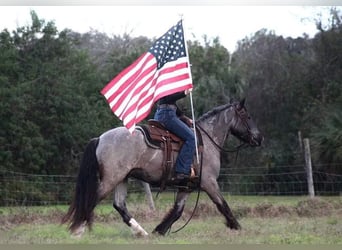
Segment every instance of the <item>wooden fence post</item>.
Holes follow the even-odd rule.
[[[298,139],[299,143],[300,153],[303,154],[303,143],[301,131],[298,131]]]
[[[313,180],[312,171],[311,155],[310,150],[310,143],[308,138],[306,138],[302,141],[304,141],[304,151],[306,167],[305,168],[306,170],[307,180],[309,195],[311,198],[315,196]]]

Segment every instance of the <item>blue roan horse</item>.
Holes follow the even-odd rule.
[[[131,228],[135,235],[149,235],[127,211],[125,200],[127,195],[127,179],[133,177],[154,185],[160,183],[163,175],[163,150],[152,148],[146,144],[143,133],[137,129],[132,136],[125,127],[118,127],[103,133],[100,137],[92,139],[88,144],[84,153],[77,180],[75,195],[68,212],[63,219],[62,223],[70,223],[70,233],[76,236],[81,236],[86,226],[90,227],[93,221],[93,211],[96,205],[114,190],[114,200],[113,205],[122,217],[124,222]],[[196,123],[200,127],[203,141],[202,166],[200,185],[201,189],[205,191],[226,219],[227,226],[232,229],[239,229],[240,226],[220,192],[217,180],[220,170],[220,150],[230,133],[251,146],[260,146],[263,139],[261,134],[246,109],[243,101],[219,106],[208,112],[198,119]],[[179,219],[183,211],[186,199],[190,195],[190,190],[178,189],[175,202],[173,207],[160,224],[152,232],[164,235],[169,230],[173,223]],[[199,173],[198,165],[195,172]]]

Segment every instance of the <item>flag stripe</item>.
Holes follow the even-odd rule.
[[[115,114],[119,116],[126,107],[130,101],[133,96],[140,90],[145,87],[143,86],[152,79],[155,71],[155,67],[149,67],[138,76],[137,77],[126,89],[115,98],[113,99],[111,103],[113,103],[112,110],[116,110]]]
[[[127,82],[127,79],[136,72],[136,71],[141,69],[141,64],[145,62],[147,59],[145,58],[149,56],[149,53],[145,53],[139,57],[134,63],[126,68],[120,73],[112,80],[102,89],[101,94],[103,94],[108,100],[108,96],[114,95],[113,94],[113,93],[118,91],[118,90],[122,85],[123,83]]]
[[[138,72],[135,74],[119,88],[116,92],[111,95],[108,99],[109,102],[121,102],[120,98],[124,97],[128,95],[132,89],[134,89],[136,83],[140,81],[143,77],[146,77],[146,75],[154,71],[155,69],[155,65],[146,65],[143,70],[143,71]]]
[[[129,104],[128,106],[127,104],[127,108],[120,118],[122,118],[124,119],[127,115],[128,112],[132,112],[136,107],[138,103],[139,99],[140,99],[146,95],[146,92],[147,94],[150,88],[151,90],[151,83],[150,85],[151,79],[148,79],[149,81],[139,89],[138,89],[136,94],[130,99]]]
[[[114,86],[110,89],[104,89],[103,91],[107,100],[107,101],[112,102],[116,97],[120,97],[126,88],[133,84],[134,79],[138,77],[145,68],[146,66],[154,57],[150,57],[150,54],[146,53],[144,57],[140,57],[136,62],[137,62],[137,66],[133,68],[129,67],[127,68],[131,68],[129,73],[126,74],[126,77],[119,78],[119,76],[113,79],[109,84]]]

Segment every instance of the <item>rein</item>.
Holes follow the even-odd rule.
[[[193,210],[191,215],[184,225],[178,229],[172,232],[172,233],[176,233],[180,231],[181,230],[186,227],[193,217],[198,206],[199,199],[200,195],[200,191],[201,191],[200,185],[202,177],[202,172],[203,156],[203,152],[201,152],[201,156],[200,163],[201,161],[200,170],[199,179],[199,183],[197,187],[198,189],[196,201],[195,206]],[[171,231],[171,228],[170,229]]]
[[[216,143],[214,139],[210,136],[208,132],[202,128],[198,123],[197,126],[210,140],[220,151],[227,153],[231,153],[238,152],[241,148],[248,147],[248,144],[244,142],[243,142],[238,146],[234,149],[233,150],[229,150],[225,149]]]

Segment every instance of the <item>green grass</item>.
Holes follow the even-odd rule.
[[[106,244],[342,244],[342,222],[336,218],[337,223],[333,224],[329,223],[330,217],[324,217],[315,219],[311,218],[244,218],[240,222],[244,229],[237,231],[233,231],[226,228],[222,222],[222,218],[217,216],[204,219],[193,219],[190,224],[181,231],[177,233],[171,233],[166,236],[151,235],[145,238],[136,238],[132,236],[129,227],[120,222],[104,223],[96,223],[92,231],[87,233],[80,239],[71,238],[65,228],[65,227],[54,224],[45,224],[37,225],[27,224],[18,226],[0,234],[0,243],[33,244]],[[147,231],[151,232],[158,221],[140,221]],[[173,226],[173,229],[179,228],[184,221]]]
[[[191,196],[187,204],[187,208],[181,219],[174,224],[169,234],[162,236],[151,234],[155,226],[159,224],[165,214],[173,204],[173,194],[162,193],[155,201],[156,212],[149,211],[147,203],[142,196],[132,195],[128,198],[128,209],[150,235],[145,238],[137,238],[133,236],[128,226],[122,222],[121,218],[110,204],[100,204],[95,211],[96,216],[92,232],[87,231],[81,239],[75,239],[70,236],[65,225],[59,225],[60,218],[67,210],[67,206],[17,207],[0,207],[0,244],[129,244],[342,244],[342,197],[322,197],[312,200],[305,197],[267,197],[227,196],[226,198],[242,226],[242,230],[237,231],[228,229],[224,223],[224,218],[216,212],[216,208],[205,195],[201,196],[197,214],[185,228],[176,234],[171,232],[184,225],[194,206],[196,195]]]

